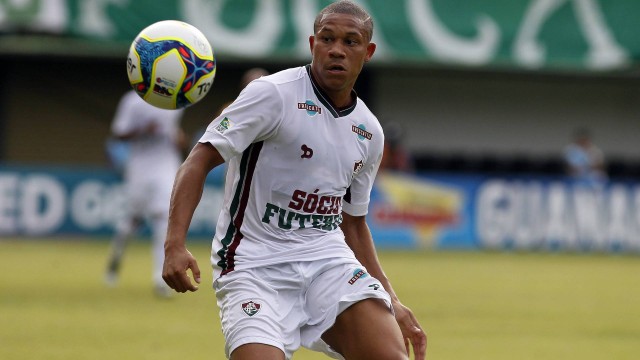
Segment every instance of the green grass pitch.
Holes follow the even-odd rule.
[[[415,252],[379,251],[379,257],[400,298],[419,318],[429,337],[428,360],[488,360],[594,359],[636,360],[640,351],[640,259],[637,255],[537,253],[445,252],[430,251]],[[0,360],[135,359],[223,359],[223,344],[209,269],[207,241],[192,241],[190,248],[198,260],[203,273],[203,284],[197,293],[177,294],[171,299],[157,299],[151,291],[149,246],[144,240],[133,243],[126,256],[118,288],[106,288],[102,281],[108,246],[108,241],[83,239],[68,240],[60,239],[33,240],[0,238]],[[301,350],[293,358],[300,360],[328,359],[323,355]]]

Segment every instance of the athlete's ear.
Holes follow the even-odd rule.
[[[315,35],[311,35],[310,37],[309,35],[309,40],[310,50],[312,54],[313,52],[314,43],[315,39]]]
[[[367,45],[367,53],[365,57],[365,62],[369,62],[372,57],[375,51],[377,46],[375,43],[371,42]]]

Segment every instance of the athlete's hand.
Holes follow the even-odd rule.
[[[165,257],[162,276],[167,285],[176,291],[182,293],[189,291],[198,291],[198,286],[192,283],[190,278],[187,273],[187,270],[190,269],[196,283],[199,284],[201,280],[200,277],[200,271],[196,260],[188,250],[184,246],[173,247],[165,246]]]
[[[427,341],[427,337],[411,310],[399,302],[394,302],[393,306],[395,313],[396,320],[400,327],[404,340],[407,352],[409,355],[410,346],[412,347],[415,359],[425,359],[426,355]]]

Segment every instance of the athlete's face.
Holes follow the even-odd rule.
[[[370,60],[377,46],[368,40],[365,26],[363,21],[351,15],[345,14],[328,14],[321,19],[316,33],[309,38],[312,55],[312,71],[315,78],[324,91],[328,93],[337,106],[347,105],[350,100],[350,93],[365,62]]]

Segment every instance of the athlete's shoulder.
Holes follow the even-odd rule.
[[[247,93],[241,95],[269,99],[274,102],[277,99],[287,99],[293,94],[300,92],[306,85],[306,73],[303,66],[298,68],[291,68],[284,70],[265,76],[263,76],[253,81],[242,91]]]
[[[356,111],[358,111],[371,117],[376,118],[376,117],[370,109],[363,100],[359,97],[357,97],[357,102]]]
[[[355,126],[363,130],[366,138],[373,144],[375,144],[375,148],[381,147],[384,141],[384,131],[377,117],[366,105],[359,97],[356,106],[351,114],[349,114],[349,117]]]
[[[373,113],[362,99],[358,98],[357,101],[357,105],[354,111],[354,115],[361,119],[365,120],[377,129],[382,130],[382,128],[378,120],[377,116]]]

